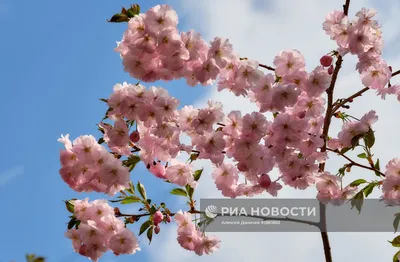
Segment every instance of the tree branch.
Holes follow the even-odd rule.
[[[339,103],[335,105],[334,106],[332,113],[335,113],[338,109],[344,105],[349,102],[352,102],[353,99],[357,97],[362,95],[365,92],[369,90],[369,89],[370,88],[366,87],[357,92],[347,98],[343,100]],[[400,74],[400,70],[396,71],[397,72],[392,73],[392,77],[396,76],[396,75]]]
[[[324,122],[322,137],[328,137],[328,134],[331,121],[333,106],[333,93],[336,82],[343,60],[342,56],[339,55],[335,65],[335,67],[330,85],[327,91],[328,101]],[[320,219],[319,226],[321,230],[321,236],[323,244],[325,259],[326,262],[332,262],[331,248],[326,228],[326,207],[320,202]],[[347,17],[348,13],[350,4],[350,0],[346,0],[346,1],[343,7],[344,13]],[[321,152],[325,152],[327,147],[327,139],[324,139],[324,144],[321,149]],[[325,163],[320,163],[319,168],[321,172],[325,170]]]
[[[260,219],[264,221],[285,221],[297,223],[306,224],[317,227],[319,227],[320,223],[311,221],[296,219],[287,217],[283,218],[269,217],[264,216],[242,215],[239,214],[238,217],[248,217]],[[116,213],[116,217],[132,217],[137,218],[135,219],[145,216],[149,216],[150,214],[149,213],[139,214],[128,214]],[[204,214],[204,212],[196,210],[189,210],[188,213],[195,214]],[[177,213],[170,213],[169,216],[173,216]],[[217,213],[216,215],[218,216],[222,216],[221,214]]]
[[[397,71],[393,73],[392,72],[392,77],[396,76],[396,75],[400,74],[400,70]]]
[[[338,109],[344,105],[349,102],[352,102],[353,99],[357,97],[362,95],[365,92],[369,90],[369,89],[370,88],[366,87],[364,88],[350,96],[334,106],[332,111],[333,115]]]
[[[275,71],[275,69],[274,68],[263,64],[259,64],[260,67],[267,69],[271,71]]]
[[[378,170],[372,167],[366,166],[358,163],[354,161],[348,157],[344,154],[343,154],[337,150],[332,150],[334,149],[327,148],[327,150],[332,152],[336,153],[341,156],[347,160],[351,163],[351,165],[366,169],[371,170],[375,172],[380,174],[381,176],[385,176],[385,174]]]

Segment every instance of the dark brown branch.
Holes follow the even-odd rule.
[[[329,87],[327,91],[328,100],[327,109],[325,116],[323,130],[322,136],[324,137],[328,137],[328,133],[331,121],[333,105],[333,92],[339,72],[341,68],[343,60],[342,56],[339,55],[337,60],[336,62],[335,69],[333,73],[331,82]],[[325,140],[324,144],[321,149],[321,153],[326,151],[326,143],[327,141]],[[319,167],[320,171],[324,171],[325,165],[325,163],[321,163]]]
[[[275,71],[275,68],[262,64],[259,64],[260,67],[273,71]]]
[[[375,172],[380,174],[381,176],[385,176],[385,174],[378,170],[372,167],[366,166],[358,163],[354,161],[348,157],[344,154],[343,154],[337,150],[332,150],[334,149],[327,148],[327,150],[332,152],[336,153],[344,158],[349,161],[352,166],[358,166],[358,167],[374,171]]]
[[[338,109],[344,105],[349,102],[352,102],[353,99],[357,97],[362,95],[365,92],[369,90],[369,89],[370,88],[366,87],[364,88],[352,95],[342,101],[334,106],[332,111],[333,115]]]
[[[348,13],[350,4],[350,0],[346,0],[346,2],[344,6],[343,4],[344,13],[347,17],[348,15]]]
[[[306,224],[317,227],[319,227],[319,223],[311,221],[296,219],[287,217],[283,218],[271,217],[262,216],[258,216],[248,215],[250,216],[244,215],[238,215],[239,217],[242,216],[260,219],[264,221],[285,221],[297,223]],[[116,217],[132,217],[135,219],[137,219],[144,216],[149,216],[150,214],[149,213],[139,214],[128,214],[116,213]],[[204,214],[204,212],[193,209],[186,212],[194,214]],[[177,213],[170,213],[169,216],[173,216]],[[215,214],[218,216],[223,216],[220,214]]]
[[[344,105],[349,102],[352,102],[353,99],[360,96],[365,92],[369,90],[369,89],[370,88],[366,87],[357,92],[345,99],[335,105],[334,106],[332,113],[335,113],[338,109]],[[397,71],[393,73],[392,72],[392,77],[397,75],[400,74],[400,70]]]
[[[392,72],[392,77],[396,76],[396,75],[400,74],[400,70],[397,71],[393,73]]]

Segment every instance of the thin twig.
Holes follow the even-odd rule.
[[[275,71],[275,68],[262,64],[259,64],[260,67],[267,69],[271,71]]]
[[[396,75],[400,74],[400,70],[397,70],[399,71],[394,71],[396,72],[392,73],[392,77],[396,76]]]
[[[352,101],[355,98],[362,95],[365,92],[369,90],[369,89],[370,88],[366,87],[364,88],[350,96],[334,106],[332,112],[333,114],[341,107],[347,103]]]
[[[366,166],[358,163],[348,157],[344,154],[338,151],[339,150],[335,150],[328,148],[327,149],[327,150],[332,152],[336,153],[341,156],[347,160],[351,163],[351,165],[360,167],[366,169],[371,170],[375,172],[380,174],[381,176],[385,176],[385,174],[378,170],[372,167]]]

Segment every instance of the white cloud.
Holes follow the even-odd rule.
[[[331,11],[343,8],[341,1],[327,1],[315,0],[301,1],[287,0],[263,1],[261,6],[260,1],[224,0],[213,0],[191,1],[182,0],[177,7],[174,0],[172,5],[185,20],[185,28],[192,28],[201,32],[206,40],[210,40],[217,36],[229,38],[236,51],[244,57],[257,60],[261,63],[271,64],[275,55],[282,49],[298,49],[305,56],[308,70],[318,65],[321,56],[337,47],[322,30],[322,23],[325,16]],[[245,261],[300,261],[319,262],[324,260],[320,235],[316,233],[216,233],[222,240],[220,251],[210,256],[199,257],[182,249],[176,241],[176,229],[170,227],[158,237],[160,238],[153,247],[160,252],[153,252],[154,260],[163,254],[163,261],[169,262],[192,261],[230,261],[234,262]],[[356,116],[360,116],[372,109],[376,110],[380,118],[374,129],[376,130],[376,144],[373,151],[381,160],[381,166],[386,165],[387,161],[399,155],[397,138],[399,125],[396,120],[400,105],[394,97],[389,97],[385,102],[370,91],[354,102],[349,112]],[[392,233],[329,233],[334,261],[390,261],[396,250],[386,241],[394,236]],[[400,2],[393,0],[384,1],[388,4],[384,8],[380,1],[359,0],[351,2],[350,14],[352,15],[362,7],[372,7],[378,10],[378,18],[383,25],[385,43],[390,47],[395,47],[394,43],[399,37],[397,29],[397,19]],[[337,84],[335,98],[346,97],[362,88],[358,74],[354,71],[356,59],[347,55]],[[214,90],[202,101],[197,101],[196,106],[203,107],[208,99],[222,101],[226,111],[239,109],[243,112],[251,112],[257,109],[244,98],[236,97],[228,92],[218,92]],[[205,164],[204,178],[196,193],[196,197],[221,197],[210,176],[211,165]],[[284,198],[297,197],[309,198],[315,196],[315,189],[299,191],[286,188],[281,191],[279,196]],[[373,174],[354,168],[346,182],[362,177],[366,179],[376,179]],[[333,173],[346,162],[332,154],[327,169]],[[396,69],[400,69],[400,57],[389,57],[385,54],[385,59]],[[334,121],[330,135],[335,136],[340,129],[339,121]],[[379,197],[379,192],[374,192],[372,196]],[[389,56],[393,52],[386,52]]]
[[[22,166],[17,166],[2,172],[1,174],[0,172],[0,186],[7,184],[10,181],[20,175],[24,173],[24,167]]]

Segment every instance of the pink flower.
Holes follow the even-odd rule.
[[[217,37],[211,42],[210,50],[209,48],[208,55],[208,59],[213,58],[218,66],[220,68],[224,68],[230,60],[234,58],[233,52],[233,48],[228,39],[225,39]]]
[[[191,214],[187,212],[183,212],[180,210],[174,215],[174,219],[178,226],[178,234],[183,233],[191,232],[191,231],[195,230],[195,226],[192,222],[192,218]]]
[[[154,175],[159,178],[164,179],[167,177],[166,173],[166,169],[163,164],[162,164],[159,162],[151,164],[150,165],[149,171]]]
[[[179,233],[177,239],[177,240],[181,247],[185,249],[190,251],[194,251],[196,247],[201,240],[201,233],[197,230],[191,230],[191,231]]]
[[[191,166],[190,165],[182,164],[175,164],[166,168],[166,178],[171,182],[180,186],[185,186],[188,184],[192,186],[193,187],[195,187],[195,182],[193,176],[193,171]]]
[[[243,118],[242,135],[251,137],[255,139],[260,139],[264,136],[268,126],[268,122],[263,114],[256,112],[254,112],[250,114],[246,114]]]
[[[220,240],[217,238],[215,237],[205,236],[201,238],[200,242],[196,245],[195,249],[195,253],[200,256],[204,254],[209,254],[214,252],[219,248],[220,244]]]
[[[386,171],[385,173],[386,177],[392,176],[395,177],[400,176],[400,158],[397,158],[390,160],[386,166]]]
[[[82,244],[81,238],[77,230],[75,229],[69,229],[65,234],[66,237],[72,240],[72,242],[73,248],[75,252],[79,252],[79,250]]]
[[[366,87],[370,87],[370,88],[379,90],[385,87],[385,86],[391,78],[391,74],[392,74],[387,65],[382,59],[380,62],[370,66],[370,67],[361,74],[362,82]]]
[[[335,34],[334,30],[337,25],[341,23],[342,20],[345,16],[343,12],[341,11],[333,11],[327,15],[323,24],[323,28],[327,34],[333,37]]]
[[[216,63],[215,59],[211,58],[209,58],[203,63],[198,65],[194,67],[194,73],[196,77],[196,78],[201,84],[205,85],[207,84],[209,80],[215,80],[217,77],[220,71],[219,67]]]
[[[298,51],[296,50],[288,50],[286,51],[281,51],[278,56],[275,57],[274,61],[275,69],[275,73],[280,76],[290,75],[302,70],[305,68],[305,64],[303,55]]]
[[[360,120],[360,122],[361,122],[369,126],[370,127],[378,120],[378,116],[377,116],[375,111],[373,110],[371,110],[371,111],[364,115]]]
[[[293,85],[285,85],[283,86],[279,85],[275,86],[272,90],[272,106],[277,110],[282,112],[286,110],[284,108],[292,106],[296,103],[297,99],[300,94],[300,90],[296,88],[296,86],[292,84]]]
[[[324,91],[328,89],[329,86],[331,81],[331,77],[326,70],[321,66],[319,66],[316,68],[310,73],[307,85],[306,86],[306,90],[305,90],[309,96],[317,96],[321,95]]]
[[[126,228],[122,230],[122,231],[115,235],[110,238],[108,242],[108,247],[112,250],[115,255],[126,254],[133,254],[141,250],[138,244],[138,242],[133,232]]]
[[[385,178],[382,185],[383,196],[382,197],[388,205],[399,205],[400,203],[400,177],[399,175],[393,176],[395,175],[390,175],[386,177]]]
[[[163,29],[170,28],[176,28],[176,27],[178,23],[178,18],[177,14],[170,6],[166,5],[157,5],[146,12],[145,22],[148,27],[148,29],[155,33],[157,33]]]
[[[224,163],[218,167],[213,171],[212,176],[214,178],[217,188],[223,192],[221,193],[225,196],[231,196],[234,191],[234,190],[239,178],[237,169],[231,164],[226,164]]]
[[[223,132],[232,136],[234,136],[234,137],[239,135],[242,129],[242,121],[241,112],[239,111],[231,111],[227,116],[225,121],[225,125],[223,128]]]
[[[100,257],[107,251],[107,247],[106,247],[102,245],[94,244],[90,244],[88,245],[84,244],[80,247],[79,251],[79,255],[80,254],[87,257],[94,262],[97,262]]]
[[[96,222],[92,220],[89,220],[85,222],[87,223],[81,223],[79,226],[78,231],[79,235],[82,240],[83,243],[87,245],[103,245],[105,240],[103,231],[99,228],[97,226]]]

